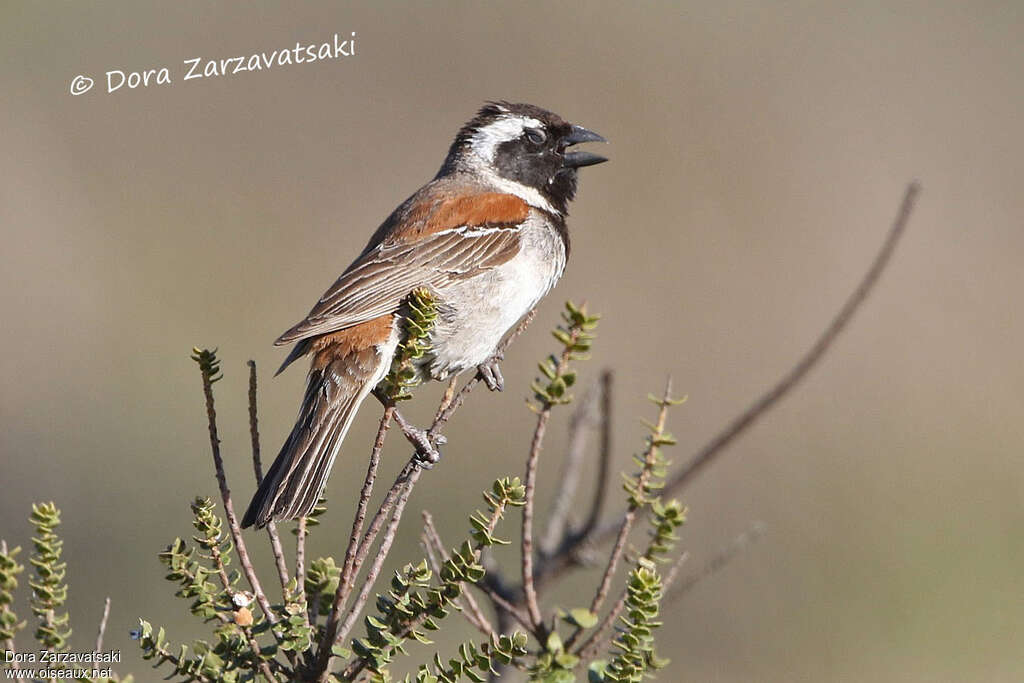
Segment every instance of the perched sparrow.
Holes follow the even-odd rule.
[[[280,370],[305,354],[313,356],[305,393],[295,426],[247,509],[242,525],[264,527],[270,520],[288,520],[309,514],[321,495],[334,460],[360,404],[389,371],[399,338],[404,303],[415,288],[426,287],[438,300],[438,317],[429,335],[430,350],[417,370],[425,378],[441,379],[474,367],[493,391],[504,387],[494,354],[502,336],[554,286],[564,269],[570,245],[566,225],[567,205],[575,193],[578,168],[607,161],[603,156],[567,148],[578,143],[605,140],[597,134],[530,104],[490,103],[459,131],[437,176],[398,207],[375,232],[365,249],[320,299],[306,318],[283,334],[275,344],[296,343]]]

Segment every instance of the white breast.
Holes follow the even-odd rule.
[[[533,212],[524,225],[520,250],[515,257],[495,269],[447,287],[441,293],[448,312],[435,326],[432,336],[432,360],[429,373],[435,378],[442,379],[449,375],[478,365],[492,356],[497,345],[508,330],[540,300],[555,284],[563,272],[566,260],[564,243],[542,214]]]

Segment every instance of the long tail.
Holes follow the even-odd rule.
[[[322,345],[315,355],[308,378],[304,397],[295,426],[251,501],[241,525],[263,527],[270,521],[289,520],[308,515],[322,495],[329,473],[345,436],[361,403],[385,373],[390,363],[390,354],[375,344],[355,349],[348,339]]]

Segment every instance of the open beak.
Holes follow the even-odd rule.
[[[563,167],[576,168],[598,164],[609,160],[605,157],[585,151],[564,152]],[[581,126],[573,125],[570,134],[564,138],[566,147],[585,142],[608,142],[604,137]]]

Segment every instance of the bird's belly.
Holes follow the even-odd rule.
[[[560,238],[548,230],[536,229],[525,235],[522,247],[515,257],[498,267],[471,278],[448,286],[442,294],[442,310],[431,336],[431,351],[428,362],[429,374],[436,379],[443,379],[450,375],[476,366],[490,358],[502,338],[519,319],[534,307],[558,280],[565,266],[565,249]]]

